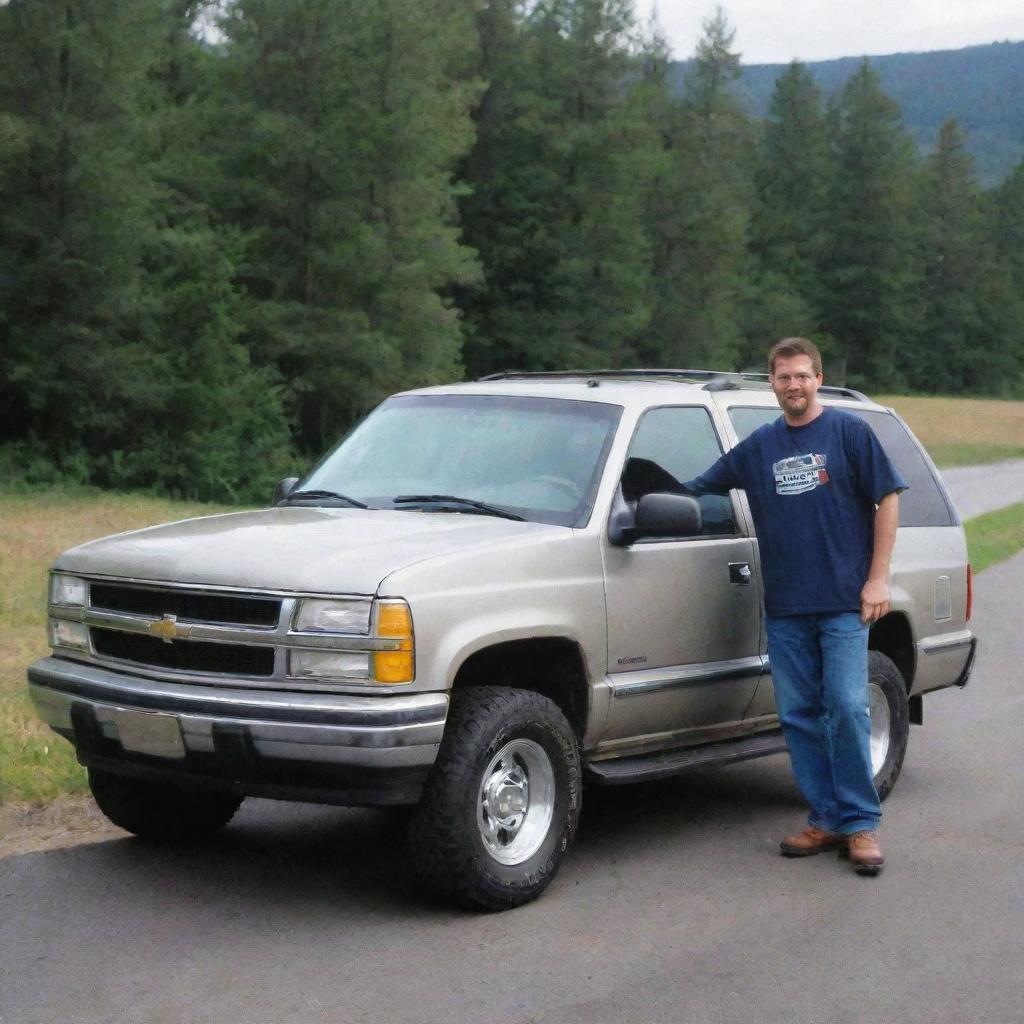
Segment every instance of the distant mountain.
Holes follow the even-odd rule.
[[[934,147],[940,125],[949,117],[954,116],[964,133],[975,160],[978,177],[987,187],[999,183],[1024,157],[1024,42],[1000,42],[950,51],[894,54],[867,58],[881,78],[883,90],[901,106],[906,129],[924,153]],[[738,88],[751,113],[758,117],[765,116],[776,79],[788,65],[745,65]],[[836,94],[865,58],[850,57],[806,64],[827,98]],[[676,89],[681,90],[688,62],[676,62],[673,72]]]

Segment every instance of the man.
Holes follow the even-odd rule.
[[[821,406],[817,394],[823,380],[820,354],[813,343],[800,337],[778,341],[769,352],[769,378],[783,415],[752,434],[686,487],[693,493],[725,493],[734,487],[746,490],[758,537],[763,572],[768,646],[776,702],[796,781],[811,811],[805,829],[781,842],[783,855],[804,856],[845,848],[857,873],[877,875],[885,862],[876,836],[881,811],[871,766],[867,687],[869,626],[890,611],[889,564],[898,524],[898,493],[906,487],[867,424],[841,409]]]

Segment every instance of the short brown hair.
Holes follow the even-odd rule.
[[[782,339],[771,346],[768,355],[769,373],[774,373],[775,362],[778,357],[789,358],[802,355],[808,356],[812,362],[812,367],[816,375],[822,373],[822,362],[820,352],[813,342],[801,337],[792,337]]]

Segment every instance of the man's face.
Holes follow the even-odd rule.
[[[777,357],[770,381],[780,406],[787,416],[794,419],[799,419],[816,405],[816,394],[822,382],[822,374],[814,372],[811,358],[805,354],[788,357]]]

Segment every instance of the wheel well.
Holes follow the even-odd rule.
[[[586,672],[579,644],[564,638],[536,638],[526,640],[505,642],[474,653],[460,667],[453,684],[453,692],[480,685],[505,686],[537,692],[553,701],[563,712],[578,736],[582,735],[589,703]]]
[[[869,649],[878,651],[888,656],[898,668],[909,692],[915,673],[915,649],[908,621],[902,614],[889,614],[873,625],[869,635]]]

